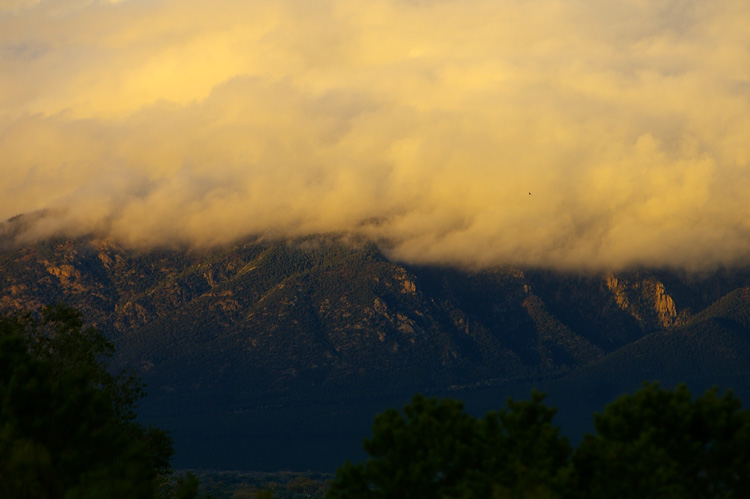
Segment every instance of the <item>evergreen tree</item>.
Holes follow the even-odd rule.
[[[693,398],[684,384],[673,390],[662,389],[658,384],[645,384],[643,388],[631,395],[624,395],[595,416],[596,435],[587,435],[575,453],[574,462],[578,477],[577,489],[580,497],[673,497],[677,498],[734,497],[750,497],[750,412],[741,408],[741,403],[730,391],[720,396],[717,389],[710,390],[701,396]]]
[[[440,400],[417,395],[401,412],[391,409],[377,416],[374,423],[372,439],[365,439],[364,447],[371,457],[364,463],[357,464],[347,463],[338,470],[328,496],[332,498],[490,497],[494,494],[521,497],[531,494],[541,496],[559,490],[567,470],[566,465],[570,450],[567,440],[559,436],[559,429],[550,423],[556,410],[543,406],[543,395],[534,392],[531,402],[508,401],[508,408],[487,414],[485,418],[477,419],[465,413],[461,402],[449,399]]]
[[[43,309],[39,315],[21,314],[0,318],[0,457],[0,497],[131,498],[150,498],[156,494],[164,477],[171,471],[169,461],[173,451],[171,441],[162,430],[145,427],[135,421],[135,404],[144,394],[143,387],[131,373],[110,374],[105,362],[115,349],[97,329],[84,329],[81,314],[69,308],[56,306]]]
[[[467,498],[741,498],[750,497],[750,413],[731,392],[721,395],[715,388],[694,399],[684,384],[670,391],[655,384],[646,384],[632,395],[624,395],[595,416],[596,433],[586,436],[575,452],[552,423],[555,410],[545,406],[541,394],[533,393],[530,401],[508,401],[508,408],[476,419],[466,414],[461,403],[451,399],[439,400],[417,396],[401,412],[391,409],[375,417],[372,439],[365,439],[364,446],[370,457],[365,463],[347,463],[339,468],[329,491],[329,498],[409,498],[414,497]]]

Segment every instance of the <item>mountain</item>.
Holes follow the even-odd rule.
[[[391,261],[371,243],[330,235],[271,242],[250,240],[214,250],[131,250],[105,239],[90,238],[50,240],[14,246],[8,235],[0,246],[0,307],[5,310],[34,309],[45,303],[66,303],[82,310],[88,322],[110,334],[117,346],[116,366],[133,366],[150,385],[143,415],[174,430],[181,465],[265,469],[295,466],[326,471],[355,453],[374,413],[402,402],[416,391],[464,397],[479,410],[498,407],[509,393],[521,397],[533,386],[545,388],[565,419],[565,409],[593,411],[644,380],[690,381],[701,387],[716,383],[750,393],[746,374],[750,372],[750,270],[726,269],[704,274],[644,269],[621,273],[585,274],[507,267],[473,271],[451,268],[413,266]],[[251,457],[240,441],[260,446],[259,455]],[[220,443],[235,450],[209,452]],[[285,454],[295,454],[297,461],[285,461]]]

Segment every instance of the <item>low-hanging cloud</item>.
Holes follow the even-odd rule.
[[[136,247],[182,244],[201,246],[221,245],[250,235],[282,237],[335,232],[364,236],[377,242],[395,258],[413,262],[484,266],[503,264],[612,269],[638,265],[698,268],[750,263],[750,4],[745,0],[535,0],[256,0],[179,1],[175,0],[14,0],[0,10],[0,220],[22,213],[43,213],[17,237],[25,241],[56,234],[102,233]]]

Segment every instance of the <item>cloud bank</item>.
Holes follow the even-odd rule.
[[[246,236],[283,237],[341,231],[373,239],[397,260],[479,267],[505,264],[598,269],[646,265],[697,268],[750,263],[750,4],[745,0],[366,0],[119,0],[12,0],[0,6],[0,220],[22,213],[46,212],[21,235],[21,239],[100,232],[136,247],[183,244],[200,247],[224,244]]]

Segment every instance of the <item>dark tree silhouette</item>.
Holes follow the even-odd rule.
[[[135,421],[135,404],[144,394],[143,387],[133,375],[127,372],[114,375],[107,370],[106,360],[113,352],[113,345],[96,329],[84,329],[81,314],[70,308],[56,306],[43,309],[38,316],[27,313],[0,318],[0,457],[0,497],[69,497],[150,498],[157,493],[165,476],[171,471],[169,461],[173,452],[171,440],[162,430],[145,427]]]
[[[531,495],[542,496],[558,489],[566,472],[566,463],[571,450],[567,442],[551,423],[555,410],[542,405],[543,395],[534,392],[531,402],[508,401],[508,408],[477,419],[465,413],[461,402],[449,399],[441,400],[416,396],[401,412],[391,409],[376,417],[373,427],[373,437],[364,441],[364,446],[371,458],[360,464],[347,463],[339,469],[329,492],[330,498],[467,497],[491,497],[495,494]]]
[[[507,408],[476,419],[466,414],[461,403],[451,399],[439,400],[417,396],[401,412],[391,409],[375,417],[372,438],[365,440],[364,446],[370,457],[365,463],[347,463],[338,469],[328,498],[398,498],[421,497],[450,498],[613,498],[632,497],[655,498],[750,498],[750,411],[742,410],[740,401],[729,392],[721,396],[716,388],[694,399],[684,384],[670,391],[655,384],[647,384],[632,395],[624,395],[595,416],[596,434],[587,435],[574,452],[552,423],[555,410],[545,406],[541,394],[534,392],[530,401],[520,402],[509,400]]]
[[[595,416],[596,435],[586,435],[573,458],[578,477],[577,489],[580,497],[669,497],[692,498],[719,497],[750,497],[750,412],[741,409],[741,402],[730,391],[720,396],[717,389],[710,390],[701,396],[693,398],[684,384],[673,390],[662,389],[658,384],[645,384],[643,388],[631,395],[624,395]]]

